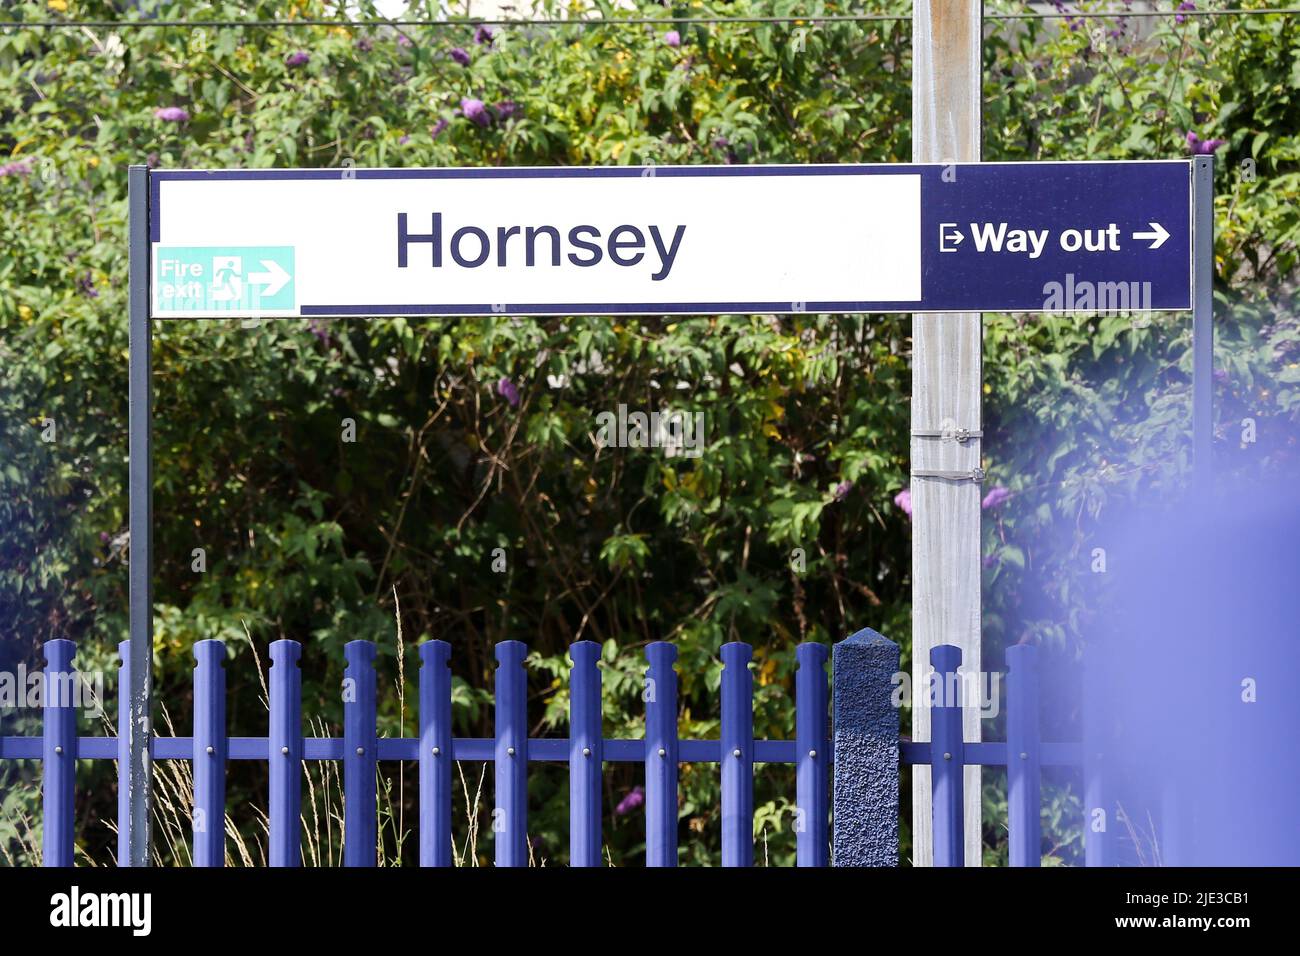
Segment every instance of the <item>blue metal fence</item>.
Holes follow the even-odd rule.
[[[514,640],[497,644],[494,738],[454,738],[452,732],[450,645],[437,639],[420,646],[418,738],[381,738],[377,736],[375,646],[364,640],[345,645],[343,737],[303,737],[299,643],[285,639],[272,643],[267,737],[229,737],[226,732],[225,644],[216,640],[195,644],[193,737],[151,737],[151,758],[192,761],[194,790],[193,859],[195,866],[222,866],[225,858],[226,766],[229,760],[258,760],[269,764],[269,864],[280,868],[301,864],[302,760],[342,761],[345,811],[344,866],[375,866],[377,835],[376,774],[378,761],[418,762],[419,865],[440,868],[453,863],[451,810],[453,762],[493,761],[496,803],[491,817],[497,866],[528,866],[527,789],[529,762],[568,762],[570,781],[570,865],[602,865],[602,768],[607,762],[644,764],[646,865],[675,866],[678,858],[678,764],[720,763],[723,864],[738,868],[753,865],[753,777],[755,763],[792,763],[796,769],[797,864],[805,866],[897,864],[899,765],[929,765],[932,774],[935,866],[963,865],[962,797],[964,765],[1006,766],[1011,864],[1036,867],[1041,853],[1040,782],[1042,766],[1082,764],[1082,744],[1042,743],[1039,732],[1037,649],[1020,645],[1007,651],[1007,742],[963,742],[961,702],[943,698],[933,706],[931,742],[899,741],[899,714],[891,699],[899,649],[878,634],[866,630],[835,647],[834,684],[837,755],[828,732],[827,647],[811,642],[797,646],[795,740],[754,740],[751,646],[739,642],[723,645],[719,740],[678,740],[676,647],[664,641],[646,646],[645,738],[607,740],[602,735],[600,645],[585,641],[571,645],[569,738],[528,738],[526,646]],[[50,867],[73,863],[76,760],[125,760],[125,705],[119,708],[119,737],[77,737],[74,702],[60,697],[46,704],[43,737],[0,737],[0,758],[43,761],[44,863]],[[75,645],[58,639],[45,645],[47,687],[72,679]],[[930,658],[943,687],[955,676],[962,659],[957,647],[935,647]],[[119,687],[128,687],[134,653],[129,640],[120,644]],[[1089,838],[1089,866],[1107,861],[1100,838]],[[836,826],[832,855],[830,773],[834,764]],[[128,813],[126,793],[119,793],[119,821]]]

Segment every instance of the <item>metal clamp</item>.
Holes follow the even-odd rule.
[[[965,443],[971,438],[982,438],[983,434],[982,429],[971,429],[962,427],[936,430],[914,430],[910,433],[913,437],[938,438],[945,440],[953,440],[959,443]]]
[[[911,471],[911,477],[936,478],[954,480],[964,480],[981,483],[987,475],[983,468],[977,467],[967,471],[956,471],[921,469],[915,469]]]

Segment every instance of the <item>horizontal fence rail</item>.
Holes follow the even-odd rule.
[[[220,640],[195,643],[193,734],[188,737],[150,737],[151,759],[191,760],[193,773],[193,865],[221,867],[225,859],[226,772],[229,761],[261,761],[269,764],[268,861],[274,867],[300,866],[303,761],[342,762],[345,867],[377,865],[377,764],[391,760],[418,763],[419,865],[442,868],[453,864],[451,800],[454,761],[493,762],[496,800],[491,817],[497,866],[528,866],[528,763],[568,763],[570,783],[570,863],[582,867],[602,866],[602,766],[634,762],[644,766],[646,864],[653,867],[675,867],[678,857],[678,765],[717,763],[721,777],[722,863],[729,867],[753,866],[755,764],[795,765],[796,864],[806,867],[898,864],[899,766],[928,764],[932,771],[935,865],[961,866],[963,766],[973,764],[1007,768],[1009,859],[1013,866],[1038,866],[1041,852],[1041,775],[1043,766],[1084,767],[1085,804],[1103,792],[1097,743],[1045,743],[1040,738],[1038,650],[1030,645],[1007,650],[1007,742],[964,742],[961,731],[964,701],[942,692],[932,703],[932,741],[901,739],[894,693],[899,660],[898,646],[867,629],[835,645],[830,694],[827,679],[828,647],[808,642],[796,647],[795,740],[754,740],[752,648],[736,641],[721,648],[720,740],[679,740],[676,646],[664,641],[645,646],[645,738],[609,739],[602,734],[600,644],[583,640],[570,646],[570,734],[566,739],[528,737],[526,645],[513,640],[496,645],[494,738],[452,736],[450,645],[440,639],[420,645],[418,737],[378,738],[376,652],[373,642],[353,641],[344,646],[343,737],[304,737],[299,642],[283,639],[270,644],[268,736],[242,737],[226,735],[226,647]],[[45,702],[43,737],[0,737],[0,759],[39,760],[43,765],[43,858],[46,866],[73,865],[76,760],[123,760],[121,737],[78,737],[74,702],[59,696]],[[55,640],[45,644],[45,687],[69,686],[75,677],[73,641]],[[959,687],[960,649],[944,644],[932,649],[933,680],[942,688]],[[1085,827],[1087,866],[1105,865],[1113,859],[1105,828]],[[120,643],[119,687],[132,666],[131,641]],[[119,795],[119,824],[130,808]],[[1099,813],[1089,804],[1085,824]],[[833,705],[835,736],[828,733]]]

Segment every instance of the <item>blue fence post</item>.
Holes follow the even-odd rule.
[[[121,867],[130,866],[130,799],[128,783],[130,778],[127,772],[130,759],[130,689],[131,643],[129,639],[119,643],[118,650],[120,661],[117,686],[118,717],[117,722],[117,779],[118,801],[117,826],[117,865]]]
[[[963,786],[964,750],[962,723],[962,696],[959,669],[962,657],[960,649],[953,645],[938,645],[931,649],[930,660],[935,669],[930,678],[941,683],[932,696],[931,760],[933,825],[933,866],[938,867],[960,867],[964,865]]]
[[[740,642],[730,642],[721,648],[724,667],[722,675],[721,702],[722,857],[723,867],[747,867],[753,864],[753,707],[752,675],[748,666],[753,654],[750,645]]]
[[[1009,860],[1011,866],[1031,867],[1041,865],[1041,831],[1040,732],[1038,648],[1028,645],[1016,645],[1007,649],[1007,748]]]
[[[301,797],[303,745],[301,701],[300,643],[283,638],[270,644],[272,666],[270,670],[268,752],[269,774],[269,864],[273,867],[296,867],[301,865]]]
[[[574,867],[596,867],[601,865],[602,819],[601,784],[602,780],[603,738],[601,693],[602,681],[599,666],[601,644],[590,641],[579,641],[571,645],[569,655],[573,663],[570,679],[570,725],[569,748],[570,786],[570,865]]]
[[[674,666],[678,650],[670,642],[651,642],[646,648],[648,667],[643,698],[645,702],[646,862],[648,867],[673,867],[677,865],[678,785],[677,682]]]
[[[798,813],[797,846],[797,865],[803,867],[823,867],[829,863],[829,832],[828,777],[829,761],[827,680],[825,667],[828,656],[827,648],[818,642],[801,643],[796,650],[797,669],[795,679],[796,729],[796,808]]]
[[[524,667],[526,647],[519,641],[505,641],[496,644],[496,657],[499,663],[496,673],[495,750],[495,806],[493,816],[496,866],[501,867],[526,867],[528,863],[527,840],[527,785],[528,733],[526,713],[526,673]]]
[[[57,639],[44,644],[46,664],[43,675],[44,687],[41,699],[43,716],[43,841],[42,862],[45,867],[72,867],[74,862],[75,776],[77,754],[76,677],[72,664],[76,651],[75,645],[71,640]]]
[[[1113,865],[1113,849],[1112,828],[1117,822],[1111,819],[1113,808],[1109,799],[1106,775],[1105,686],[1101,661],[1102,644],[1093,642],[1085,653],[1083,665],[1083,709],[1084,817],[1083,824],[1085,855],[1085,866],[1102,867]]]
[[[194,804],[192,813],[193,847],[193,865],[197,867],[220,867],[224,865],[225,834],[224,822],[225,770],[227,755],[227,741],[225,729],[225,643],[219,640],[202,640],[193,645],[195,664],[193,678],[194,694],[192,771]]]
[[[377,849],[376,765],[377,755],[375,647],[372,641],[357,640],[347,643],[344,648],[347,665],[344,680],[344,802],[345,806],[344,865],[348,867],[372,867],[376,865]]]
[[[446,641],[432,640],[420,646],[419,708],[420,730],[419,770],[420,830],[420,865],[424,867],[448,867],[452,865],[451,800],[453,774],[450,647]]]
[[[833,864],[838,867],[895,867],[899,865],[900,717],[893,700],[894,678],[899,672],[899,646],[871,629],[864,629],[835,644],[832,652],[834,785]]]

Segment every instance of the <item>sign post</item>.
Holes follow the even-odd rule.
[[[1192,310],[1193,166],[1186,161],[983,164],[953,160],[978,156],[978,90],[973,113],[938,108],[954,90],[966,88],[940,71],[978,62],[978,24],[932,22],[927,0],[917,4],[917,30],[935,30],[938,54],[918,55],[918,143],[916,164],[688,167],[151,171],[141,165],[130,168],[130,694],[121,773],[120,863],[149,865],[152,620],[151,320],[172,318],[382,316],[914,313],[913,477],[914,681],[922,689],[931,645],[958,643],[968,669],[979,670],[980,311],[1081,313]],[[1208,440],[1210,273],[1212,261],[1198,258],[1196,374],[1198,461]],[[928,861],[930,825],[926,768],[916,768],[915,863]],[[966,860],[979,862],[978,767],[967,770]],[[1196,179],[1197,217],[1209,217],[1208,179]],[[916,739],[928,738],[927,710],[914,710]],[[1197,250],[1204,257],[1210,228],[1197,225]]]
[[[151,694],[153,635],[152,620],[152,401],[149,230],[149,169],[145,166],[131,166],[128,175],[129,285],[129,631],[131,650],[126,670],[129,677],[127,740],[123,750],[126,766],[119,766],[119,791],[126,794],[126,815],[119,814],[118,865],[141,867],[150,865],[151,787]]]

